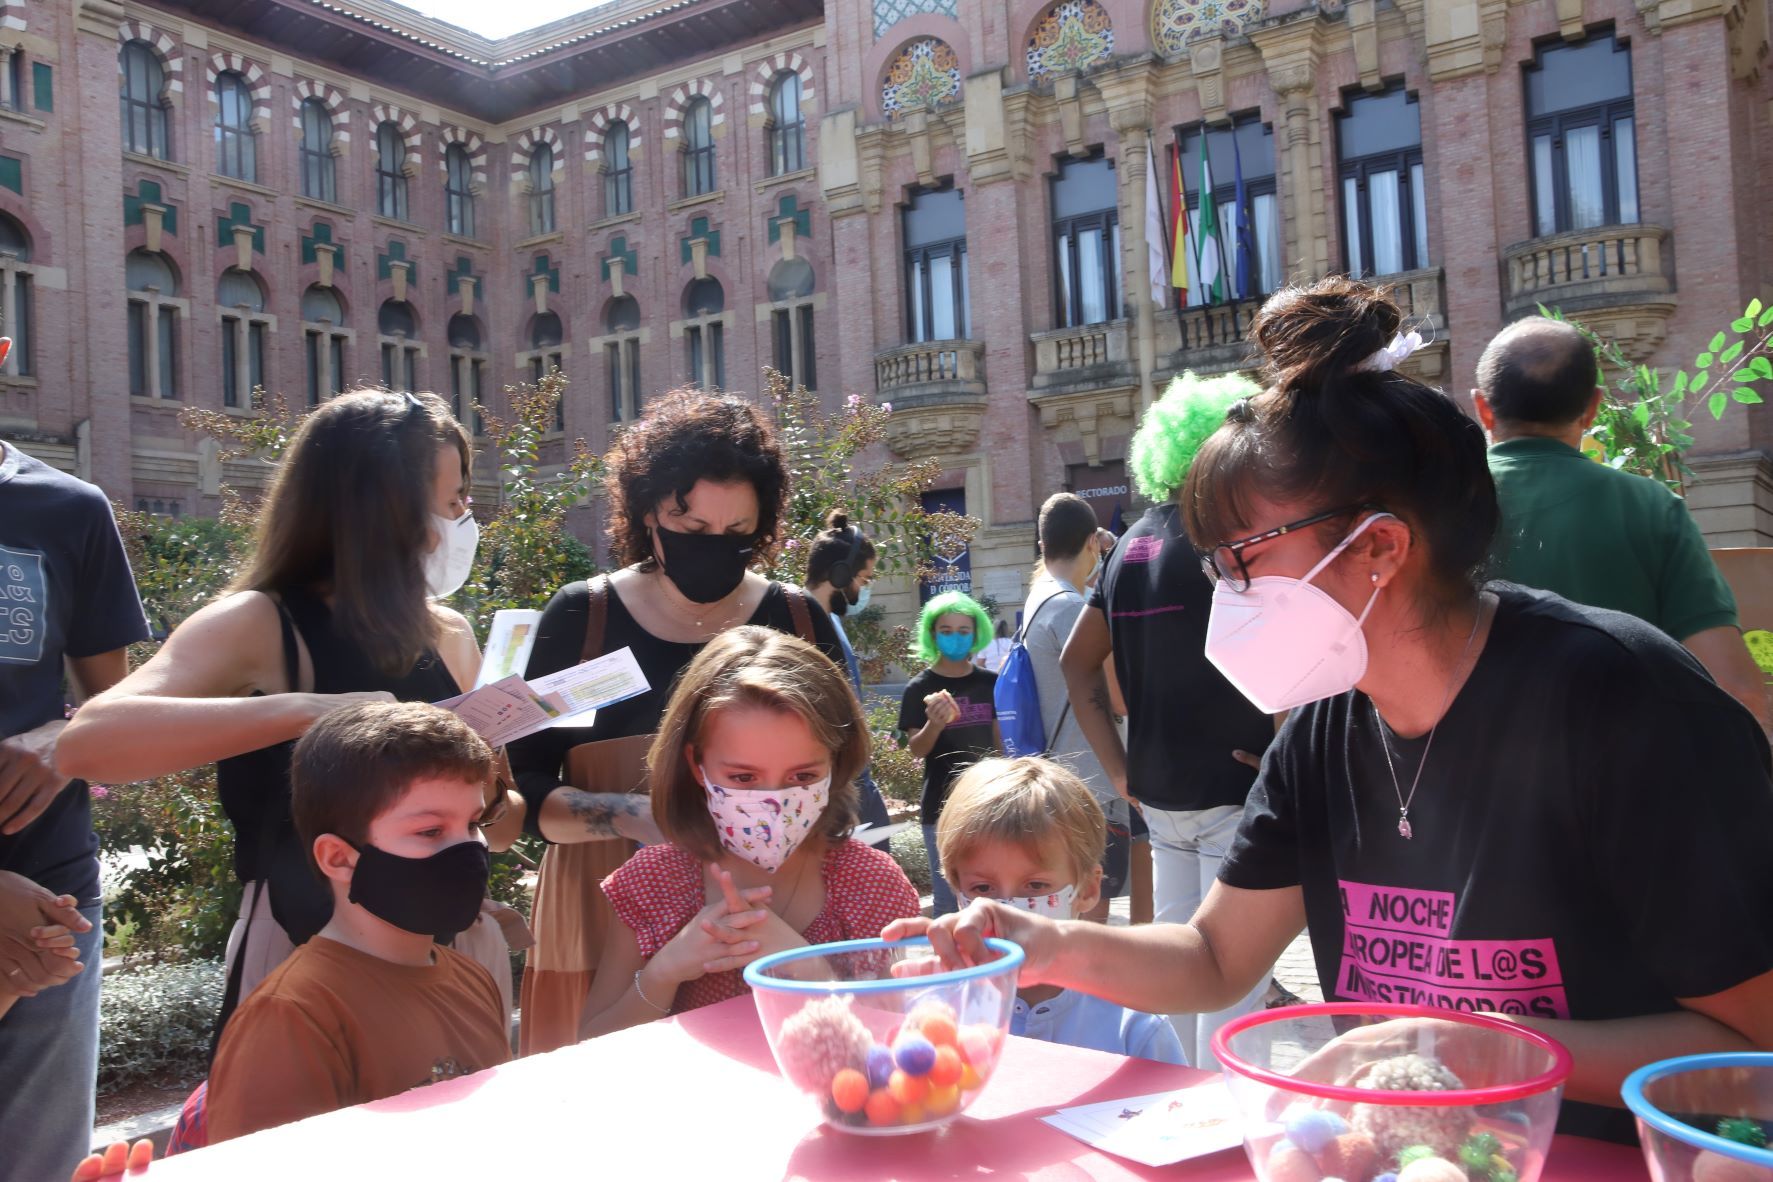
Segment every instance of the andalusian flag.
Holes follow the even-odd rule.
[[[1170,240],[1174,245],[1171,267],[1171,286],[1185,293],[1188,289],[1188,259],[1185,245],[1188,240],[1188,234],[1183,176],[1180,161],[1179,147],[1171,152],[1172,162],[1172,190],[1170,220]],[[1181,302],[1186,302],[1185,295]]]
[[[1204,130],[1200,136],[1199,167],[1199,207],[1195,228],[1196,273],[1200,283],[1202,303],[1213,304],[1224,301],[1227,297],[1223,261],[1223,250],[1220,238],[1214,189],[1207,149],[1207,135]]]

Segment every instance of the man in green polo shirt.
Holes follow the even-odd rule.
[[[1568,324],[1533,316],[1509,326],[1489,344],[1479,360],[1473,402],[1491,442],[1489,461],[1503,515],[1491,563],[1494,577],[1555,592],[1571,600],[1637,615],[1684,643],[1718,683],[1751,710],[1765,728],[1772,720],[1765,682],[1742,641],[1734,596],[1711,558],[1702,535],[1683,500],[1656,481],[1596,464],[1579,450],[1583,433],[1594,423],[1602,395],[1593,345]]]

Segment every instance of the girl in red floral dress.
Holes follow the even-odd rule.
[[[719,635],[683,670],[649,755],[652,812],[667,843],[644,848],[601,884],[620,922],[608,933],[581,1028],[590,1037],[745,994],[740,971],[749,961],[784,949],[833,941],[876,937],[889,921],[919,914],[919,895],[889,855],[847,837],[856,820],[856,778],[868,760],[868,730],[859,703],[841,671],[821,651],[792,635],[746,626]]]

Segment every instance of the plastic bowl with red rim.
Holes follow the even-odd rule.
[[[1558,1042],[1532,1029],[1486,1015],[1412,1007],[1333,1002],[1258,1012],[1232,1021],[1217,1032],[1212,1043],[1243,1121],[1246,1153],[1262,1182],[1537,1182],[1552,1140],[1571,1057]]]
[[[977,1098],[996,1070],[1007,1034],[1023,952],[1017,945],[995,937],[986,941],[994,959],[968,968],[938,973],[927,938],[900,941],[858,940],[800,948],[758,959],[744,970],[765,1033],[784,1078],[809,1097],[829,1126],[862,1135],[900,1135],[939,1128],[951,1122]]]
[[[1621,1093],[1636,1118],[1640,1141],[1653,1182],[1773,1182],[1773,1151],[1766,1146],[1773,1135],[1773,1053],[1724,1053],[1687,1056],[1649,1064],[1627,1077]]]

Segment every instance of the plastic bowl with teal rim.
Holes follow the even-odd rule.
[[[1536,1030],[1486,1015],[1416,1007],[1333,1002],[1263,1011],[1234,1020],[1216,1032],[1212,1045],[1242,1118],[1245,1149],[1260,1182],[1537,1182],[1550,1146],[1572,1057],[1559,1043]]]
[[[743,978],[751,989],[768,1042],[784,1077],[814,1102],[827,1124],[842,1131],[867,1135],[900,1135],[941,1128],[966,1110],[984,1089],[999,1061],[1008,1030],[1023,953],[1017,945],[995,937],[986,941],[994,959],[967,969],[929,972],[936,965],[927,938],[898,941],[860,940],[810,946],[763,957],[745,968]]]
[[[1716,1053],[1680,1057],[1649,1064],[1630,1074],[1622,1087],[1623,1098],[1635,1117],[1642,1148],[1653,1182],[1773,1182],[1773,1151],[1767,1147],[1773,1128],[1773,1053]]]

